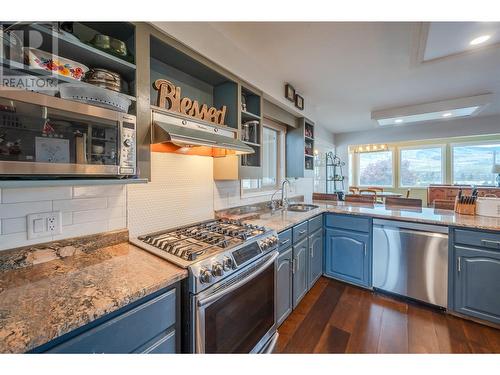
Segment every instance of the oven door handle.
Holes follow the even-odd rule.
[[[269,265],[273,264],[276,259],[280,254],[276,251],[269,259],[259,266],[259,268],[243,279],[235,283],[227,288],[207,297],[207,298],[198,301],[198,306],[201,307],[211,303],[214,301],[236,289],[242,285],[250,281],[261,274]]]

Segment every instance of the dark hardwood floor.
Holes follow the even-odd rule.
[[[322,277],[303,299],[299,305],[285,321],[278,330],[280,334],[276,352],[281,353],[500,353],[500,330],[456,317],[426,306],[406,302]]]

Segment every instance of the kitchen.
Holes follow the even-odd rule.
[[[192,22],[64,21],[54,22],[2,22],[2,67],[0,149],[0,353],[106,354],[255,353],[403,354],[500,353],[500,114],[498,82],[488,79],[498,74],[500,22],[312,22]],[[276,66],[262,66],[268,56],[276,60]],[[290,58],[298,48],[304,55]],[[332,62],[340,50],[343,58]]]

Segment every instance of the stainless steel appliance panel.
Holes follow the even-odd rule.
[[[373,287],[442,307],[447,307],[448,263],[448,227],[427,225],[375,219],[373,223]]]
[[[129,115],[89,105],[70,101],[24,90],[9,89],[0,91],[0,173],[1,177],[42,176],[56,177],[71,176],[107,176],[124,177],[136,174],[136,117]]]
[[[276,262],[279,252],[273,251],[263,258],[229,278],[197,295],[192,296],[192,306],[194,326],[191,345],[196,353],[247,353],[270,352],[274,349],[268,344],[276,341],[276,310],[275,306],[276,296]]]

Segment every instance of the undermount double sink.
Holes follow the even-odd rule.
[[[306,212],[317,208],[320,206],[309,204],[300,203],[298,204],[289,204],[286,210],[288,211],[297,212]]]

